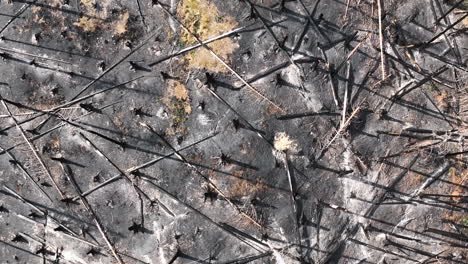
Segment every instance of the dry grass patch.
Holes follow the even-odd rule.
[[[282,113],[282,111],[273,105],[272,104],[268,104],[266,111],[266,114],[270,116],[280,114]]]
[[[99,21],[96,19],[83,16],[78,21],[74,23],[74,25],[82,29],[83,31],[88,32],[95,32],[99,27]]]
[[[84,14],[73,24],[81,29],[86,32],[95,32],[100,29],[113,29],[114,35],[121,35],[127,32],[127,26],[129,18],[129,12],[122,13],[118,19],[110,19],[112,21],[109,21],[109,8],[111,1],[109,0],[96,1],[92,0],[80,0],[81,4]]]
[[[416,173],[412,172],[408,174],[407,181],[404,187],[406,192],[407,191],[413,190],[418,187],[424,182],[425,178],[423,175]]]
[[[172,121],[172,127],[166,132],[171,135],[187,132],[186,130],[182,125],[188,118],[192,111],[191,107],[190,102],[189,92],[185,85],[180,82],[176,80],[171,80],[167,89],[166,94],[161,100],[167,107],[170,113],[170,117]]]
[[[435,98],[435,102],[438,107],[442,111],[446,112],[448,110],[449,106],[449,94],[446,92],[448,91],[443,90],[438,94],[434,96]]]
[[[86,17],[85,15],[80,17],[73,25],[74,25],[82,29],[83,31],[88,32],[94,32],[98,30],[102,25],[101,26],[102,23],[96,18],[94,17],[100,17],[99,13],[96,9],[94,5],[94,1],[92,0],[82,0],[80,1],[82,6],[85,11]]]
[[[228,191],[228,194],[232,197],[242,197],[255,194],[260,192],[261,191],[266,189],[267,187],[264,183],[260,182],[251,182],[247,180],[241,179],[239,179],[234,182],[230,187]]]
[[[289,135],[288,135],[284,132],[280,132],[275,135],[274,142],[274,146],[277,151],[289,151],[294,152],[296,151],[298,146],[295,140],[292,140]]]
[[[449,171],[448,175],[450,182],[452,182],[455,186],[452,190],[450,194],[451,195],[458,196],[462,196],[467,194],[466,190],[460,185],[464,185],[468,178],[468,170],[466,169],[460,170],[452,167]],[[458,203],[459,202],[461,201],[461,197],[452,197],[452,200]]]
[[[129,13],[128,12],[124,12],[126,13],[121,14],[119,20],[115,23],[114,34],[117,35],[122,35],[126,33],[128,28]]]
[[[201,39],[202,41],[220,35],[233,29],[238,25],[232,17],[221,15],[214,4],[207,0],[183,0],[180,4],[178,15],[186,27]],[[217,72],[224,72],[228,70],[204,48],[200,48],[184,56],[190,69],[205,69]],[[228,62],[237,45],[232,39],[225,38],[216,41],[208,45],[212,50],[224,60]],[[195,38],[189,33],[182,29],[180,37],[181,44],[193,44],[197,42]]]
[[[460,230],[464,235],[468,235],[468,214],[460,212],[455,212],[451,211],[453,212],[448,212],[443,215],[442,217],[442,221],[452,222],[453,223],[459,225]],[[451,232],[452,228],[448,225],[444,225],[444,230],[450,232]],[[464,226],[465,228],[462,227]]]

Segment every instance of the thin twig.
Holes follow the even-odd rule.
[[[346,121],[346,117],[349,98],[350,97],[349,93],[349,89],[348,84],[345,88],[345,92],[344,97],[343,104],[342,119],[341,126],[344,126]],[[350,81],[351,71],[351,66],[350,62],[348,62],[347,77],[348,82]]]
[[[385,64],[384,45],[384,40],[382,22],[382,11],[383,11],[381,0],[377,0],[378,6],[379,26],[379,35],[380,45],[381,65],[381,71],[382,79],[383,81],[386,77]]]
[[[330,88],[332,93],[333,99],[335,104],[338,109],[340,108],[340,101],[337,94],[337,89],[333,78],[334,74],[333,68],[330,62],[328,61],[325,50],[321,47],[319,45],[319,48],[322,54],[323,58],[326,62],[326,66],[328,74],[328,76],[330,84]]]
[[[350,124],[354,117],[360,112],[361,108],[361,106],[357,106],[351,114],[349,118],[342,124],[340,126],[331,140],[329,140],[321,150],[318,156],[320,158],[323,154],[328,148],[341,134]]]
[[[301,242],[302,240],[301,235],[299,230],[300,226],[299,217],[298,205],[296,199],[296,194],[297,194],[295,181],[294,177],[294,173],[291,162],[287,153],[284,154],[287,174],[289,183],[290,191],[291,204],[293,209],[295,230],[297,239],[297,243],[299,244],[298,250],[300,251],[299,254],[302,255],[302,251],[301,253],[302,247]]]
[[[347,17],[350,4],[350,1],[352,0],[347,0],[346,8],[344,16],[344,21],[346,21]]]
[[[372,33],[370,31],[359,43],[354,49],[350,51],[346,57],[346,59],[339,64],[338,67],[336,67],[335,73],[338,73],[344,65],[345,63],[349,61],[352,56],[358,51],[361,45],[363,45],[366,40],[370,37]]]

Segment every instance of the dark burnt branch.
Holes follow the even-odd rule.
[[[302,255],[302,239],[300,231],[301,224],[300,221],[300,216],[302,213],[302,206],[300,206],[300,201],[298,201],[296,197],[297,191],[297,187],[296,180],[294,176],[294,171],[292,167],[292,163],[289,158],[289,155],[285,152],[284,159],[285,157],[286,169],[289,183],[290,191],[291,204],[295,226],[296,237],[297,241],[296,242],[299,246],[299,253],[301,257]]]
[[[333,65],[328,61],[326,53],[324,49],[319,46],[319,48],[322,54],[322,57],[325,62],[326,60],[326,67],[330,84],[331,94],[332,92],[333,99],[337,108],[341,110],[341,106],[340,101],[337,94],[338,93],[337,88],[335,84],[334,78],[335,72],[333,69]]]
[[[28,139],[32,142],[62,127],[63,127],[68,124],[70,124],[66,122],[62,122],[62,123],[34,136]],[[8,148],[1,151],[0,150],[0,155],[4,154],[5,152],[10,151],[17,147],[28,143],[25,142],[20,142]],[[90,112],[87,113],[69,120],[73,122],[90,115],[94,113]],[[118,101],[103,106],[99,108],[97,108],[101,111],[118,103],[122,102],[123,101]]]
[[[263,227],[260,223],[247,214],[231,201],[215,184],[211,181],[209,177],[205,175],[196,167],[192,164],[173,147],[163,136],[158,133],[149,125],[144,123],[140,123],[140,125],[146,128],[153,134],[157,136],[165,145],[171,149],[180,160],[184,162],[184,164],[192,170],[199,176],[204,180],[226,201],[240,214],[247,219],[259,227]]]
[[[108,235],[106,232],[101,220],[99,219],[97,215],[91,207],[89,203],[86,198],[82,196],[81,191],[79,187],[72,176],[68,175],[69,178],[83,205],[86,209],[92,216],[95,223],[98,229],[110,250],[115,258],[119,264],[124,264],[123,260],[122,259],[118,254],[113,244],[110,240]]]
[[[136,0],[138,8],[139,14],[141,18],[142,22],[146,29],[147,27],[148,29],[148,25],[146,24],[144,16],[142,12],[141,7],[140,0]]]
[[[170,157],[176,153],[173,152],[166,155],[159,157],[153,159],[149,161],[133,167],[126,169],[125,171],[129,176],[136,172],[140,170],[151,166],[165,159]],[[111,183],[117,181],[123,177],[120,172],[112,177],[96,186],[82,193],[83,196],[86,196]],[[188,149],[201,143],[215,136],[216,135],[211,135],[177,150],[178,151],[182,151]],[[156,200],[163,210],[172,217],[176,217],[174,213],[162,203],[156,199]],[[74,197],[73,200],[78,200],[80,197]]]
[[[437,110],[439,113],[448,124],[449,124],[452,129],[456,129],[455,128],[454,124],[451,123],[446,116],[440,109],[437,105],[428,94],[424,91],[422,91],[425,96]]]
[[[319,261],[320,257],[320,235],[321,225],[323,210],[322,203],[319,201],[317,201],[315,209],[315,213],[316,229],[316,239],[317,257],[317,261]]]
[[[218,93],[211,88],[209,87],[207,87],[207,89],[213,96],[214,97],[225,105],[238,116],[251,131],[261,131],[257,129],[252,125],[250,124],[246,118],[245,118],[228,103],[228,102],[218,95]],[[258,132],[255,133],[272,147],[274,148],[273,144],[262,134]]]
[[[454,10],[461,4],[466,0],[461,0],[455,4],[445,12],[442,16],[437,19],[436,20],[434,23],[435,25],[439,24],[442,19],[444,19]]]
[[[468,14],[465,14],[465,15],[461,17],[455,22],[450,25],[445,29],[443,31],[436,35],[428,41],[425,42],[424,45],[428,45],[430,44],[441,36],[454,27],[464,20],[467,16],[468,18]]]
[[[312,112],[307,112],[295,114],[290,114],[279,116],[276,118],[279,120],[287,120],[300,118],[318,116],[340,116],[340,113],[327,111],[321,112],[316,112],[310,111]]]
[[[145,198],[150,202],[154,201],[139,187],[136,184],[128,175],[127,173],[118,166],[104,153],[89,139],[84,135],[85,134],[80,133],[80,136],[91,145],[93,149],[99,154],[110,164],[117,170],[119,171],[120,175],[130,183],[135,191],[141,203],[143,203],[141,196]],[[141,222],[142,226],[144,224],[144,220],[142,220]],[[139,209],[143,210],[143,206]],[[143,215],[143,212],[140,213]]]
[[[24,52],[21,52],[16,50],[3,47],[0,47],[0,50],[3,50],[7,52],[16,53],[18,54],[27,56],[32,57],[36,59],[38,59],[52,61],[65,64],[72,65],[72,63],[70,62],[65,61],[52,58],[44,57],[45,56],[40,56]]]
[[[386,191],[385,191],[378,195],[373,198],[373,205],[369,207],[369,208],[364,214],[366,218],[368,218],[372,217],[380,205],[385,201],[386,197],[386,195],[391,192],[388,190],[393,190],[397,184],[401,181],[410,170],[413,165],[415,164],[419,157],[419,154],[414,156],[414,157],[410,162],[408,166],[386,187]]]
[[[0,150],[8,155],[10,159],[10,162],[11,166],[15,169],[17,166],[26,177],[31,182],[32,182],[35,187],[38,188],[41,193],[51,202],[52,202],[52,199],[51,198],[42,188],[34,179],[32,175],[29,174],[22,163],[17,160],[9,151],[0,146]]]
[[[441,166],[433,172],[423,184],[410,195],[411,200],[415,197],[419,196],[421,192],[422,192],[436,181],[443,175],[453,166],[450,161],[446,160],[442,166]]]
[[[81,95],[84,93],[91,87],[96,83],[98,82],[105,76],[127,59],[144,46],[152,39],[158,34],[160,34],[159,30],[161,27],[158,28],[154,30],[154,31],[149,37],[142,41],[140,45],[133,49],[127,54],[120,59],[108,68],[103,72],[96,78],[94,79],[86,85],[74,96],[70,99],[70,101],[74,101],[75,100]],[[50,117],[44,121],[44,123],[48,121]]]
[[[307,22],[304,26],[302,31],[297,41],[292,50],[293,55],[294,54],[299,50],[301,46],[305,36],[309,28],[310,24],[310,20],[307,20]]]
[[[38,214],[35,213],[31,215],[33,215],[37,216],[38,215],[42,218],[48,218],[52,220],[60,227],[70,233],[77,237],[79,236],[72,230],[63,224],[56,218],[51,215],[46,211],[41,209],[33,203],[36,203],[25,198],[12,189],[6,186],[2,186],[7,192],[9,194],[15,198],[23,202],[35,210]],[[31,219],[29,218],[25,217],[27,218],[25,219]]]
[[[147,76],[140,76],[135,78],[134,78],[126,82],[122,83],[116,85],[90,94],[80,98],[75,99],[61,105],[52,108],[48,110],[41,111],[41,113],[40,113],[35,116],[31,117],[17,123],[20,125],[31,121],[50,113],[53,113],[62,108],[69,107],[75,104],[83,101],[90,98],[102,93],[110,91],[135,81],[142,78]],[[0,133],[4,132],[10,129],[11,128],[15,127],[15,125],[10,125],[0,131]]]
[[[272,252],[265,252],[265,253],[254,256],[248,256],[242,257],[232,260],[223,263],[226,264],[234,264],[249,263],[263,258],[268,257],[272,255]]]
[[[230,230],[221,224],[215,221],[195,208],[183,201],[178,198],[173,194],[155,183],[154,182],[147,179],[142,179],[145,181],[149,183],[154,187],[163,193],[167,195],[172,199],[183,205],[191,211],[195,212],[198,215],[212,224],[218,227],[224,231],[228,233],[244,243],[256,250],[263,253],[267,249],[260,244],[253,243],[251,243],[259,240],[255,238],[255,241],[247,241],[240,238]]]
[[[99,137],[108,141],[112,143],[117,145],[123,150],[128,147],[128,144],[123,140],[119,139],[115,139],[100,133],[80,125],[80,124],[74,122],[68,121],[69,124],[82,130]]]
[[[21,134],[24,140],[28,145],[31,151],[34,155],[40,165],[46,173],[55,188],[62,198],[62,199],[65,198],[63,193],[58,186],[55,180],[51,174],[49,169],[45,164],[43,160],[36,149],[36,148],[26,136],[25,133],[24,129],[19,125],[16,119],[11,112],[9,108],[3,99],[0,94],[0,99],[5,109],[10,116],[11,118],[14,122],[17,128]]]
[[[18,18],[33,4],[36,2],[37,2],[37,0],[33,0],[35,1],[25,3],[11,19],[0,29],[0,34],[1,36],[3,32]]]
[[[292,58],[292,57],[286,49],[283,43],[280,42],[272,30],[267,24],[265,20],[261,15],[254,5],[249,1],[251,0],[246,0],[246,1],[250,6],[253,11],[260,20],[267,31],[274,40],[279,49],[287,56],[291,64],[295,66],[296,68],[300,73],[301,78],[303,78],[304,74],[302,69],[295,62]],[[301,87],[304,91],[305,89],[301,82]]]
[[[256,24],[256,22],[253,23],[248,25],[240,27],[233,30],[220,35],[210,39],[203,41],[202,44],[200,43],[194,45],[183,49],[177,52],[167,55],[163,56],[155,61],[151,63],[148,64],[148,67],[153,67],[163,62],[178,56],[183,55],[198,48],[203,46],[203,44],[208,44],[221,39],[229,37]],[[284,20],[280,20],[282,21],[276,22],[273,24],[278,24],[282,22],[284,22]]]
[[[271,105],[275,108],[282,112],[285,112],[285,110],[277,104],[270,100],[257,89],[252,86],[235,70],[231,67],[221,58],[207,45],[200,40],[198,36],[191,31],[191,30],[166,8],[158,2],[156,4],[170,17],[175,21],[188,33],[194,38],[196,39],[198,43],[204,47],[211,55],[225,67],[240,81],[245,85],[257,96],[263,100],[267,101]]]
[[[325,40],[327,44],[328,42],[329,44],[330,40],[327,35],[322,32],[320,28],[318,23],[314,20],[313,16],[314,16],[319,4],[321,0],[318,0],[316,1],[314,6],[312,12],[309,12],[309,11],[302,0],[298,0],[302,7],[306,12],[306,16],[309,21],[314,28],[314,29],[322,39],[322,41]]]
[[[444,81],[437,78],[430,73],[423,69],[421,69],[411,64],[406,62],[401,59],[394,56],[386,52],[384,52],[386,58],[389,58],[403,66],[408,68],[409,69],[422,75],[426,78],[428,78],[438,83],[450,88],[453,88],[453,86],[449,84]],[[443,65],[442,70],[444,67]]]
[[[445,65],[441,67],[436,71],[429,76],[426,77],[411,87],[407,89],[402,89],[396,92],[395,95],[392,96],[391,100],[398,100],[400,99],[414,90],[420,87],[432,79],[440,75],[449,69]]]
[[[140,45],[139,45],[133,49],[127,54],[113,64],[102,73],[99,76],[89,83],[79,91],[76,95],[71,98],[71,102],[72,101],[76,99],[82,94],[87,91],[90,87],[96,83],[109,73],[112,71],[128,58],[138,51],[143,47],[152,39],[157,35],[161,33],[160,32],[161,27],[157,27],[149,37],[142,41]]]

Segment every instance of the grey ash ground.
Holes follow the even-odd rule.
[[[435,263],[468,263],[467,197],[468,181],[467,151],[468,125],[467,56],[468,1],[424,0],[133,0],[121,1],[13,0],[0,3],[0,263],[9,263]]]

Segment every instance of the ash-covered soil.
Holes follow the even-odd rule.
[[[121,0],[12,0],[0,1],[0,263],[316,263],[468,263],[468,224],[467,203],[468,175],[467,154],[468,122],[467,57],[468,1],[435,0]]]

